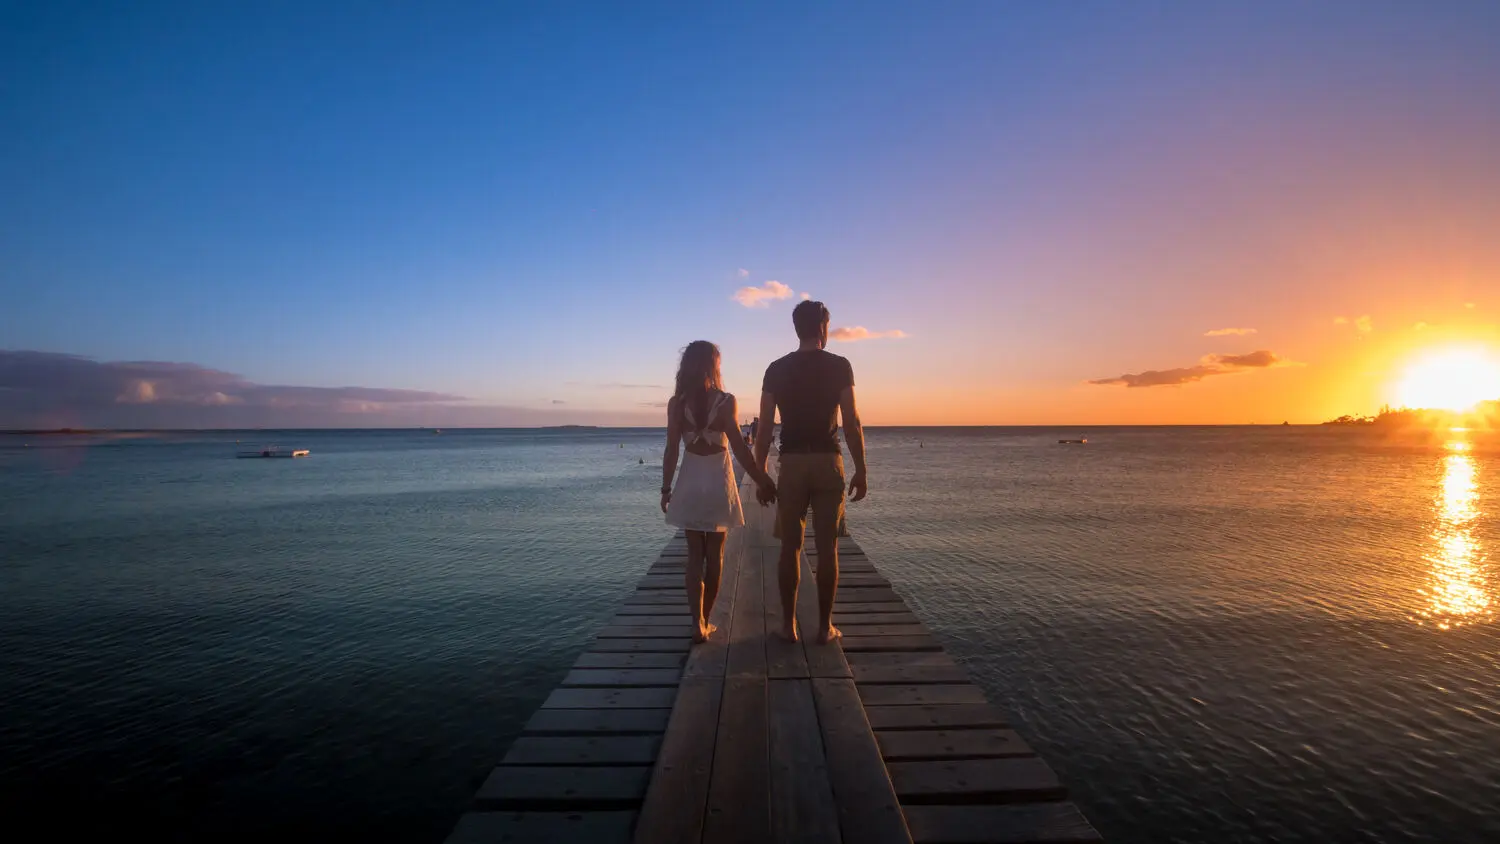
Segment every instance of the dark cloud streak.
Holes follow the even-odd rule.
[[[1122,385],[1128,388],[1180,385],[1200,381],[1207,377],[1230,374],[1256,369],[1287,365],[1290,363],[1268,350],[1259,350],[1243,355],[1231,355],[1215,354],[1206,356],[1195,366],[1161,370],[1150,370],[1138,373],[1127,373],[1116,377],[1091,380],[1088,384],[1099,385]]]

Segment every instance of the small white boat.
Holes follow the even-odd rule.
[[[1060,439],[1058,444],[1085,444],[1088,442],[1086,438],[1081,438],[1077,439]]]
[[[236,453],[238,458],[291,458],[304,457],[310,454],[309,449],[283,449],[275,445],[256,450],[242,450]]]

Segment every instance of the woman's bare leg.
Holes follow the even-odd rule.
[[[686,530],[688,553],[685,569],[685,588],[689,612],[692,617],[692,634],[694,643],[701,643],[707,639],[706,616],[704,602],[705,532]]]
[[[706,622],[710,616],[720,590],[724,549],[727,533],[721,531],[705,533],[705,559],[703,601],[703,616]],[[710,634],[715,629],[713,625],[708,625],[707,629]]]

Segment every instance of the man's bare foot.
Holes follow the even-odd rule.
[[[825,630],[821,632],[817,638],[817,643],[821,645],[827,645],[841,638],[842,634],[839,629],[830,624]]]
[[[795,643],[799,641],[799,634],[795,620],[792,620],[788,623],[783,625],[780,632],[781,637],[791,642]]]
[[[693,636],[693,643],[698,644],[706,642],[717,629],[716,625],[710,623],[707,623],[697,628]]]

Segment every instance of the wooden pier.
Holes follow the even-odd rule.
[[[709,643],[691,647],[684,589],[685,539],[675,536],[485,781],[448,840],[452,844],[499,842],[646,844],[805,842],[957,844],[1044,842],[1100,842],[1051,769],[1024,743],[850,538],[842,539],[835,621],[845,635],[840,644],[789,643],[775,634],[780,621],[775,547],[767,529],[768,511],[747,505],[747,526],[729,537],[720,595],[710,618],[720,628]],[[815,553],[805,554],[796,612],[803,631],[816,631]]]

